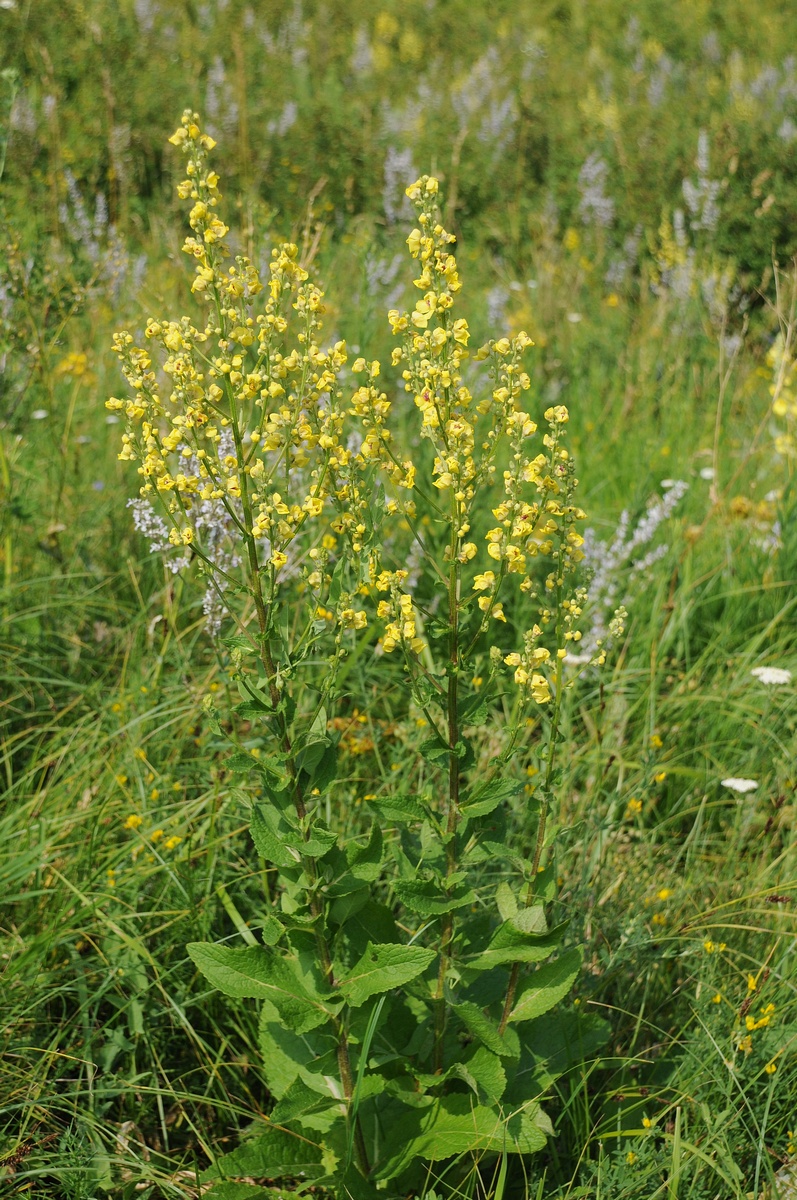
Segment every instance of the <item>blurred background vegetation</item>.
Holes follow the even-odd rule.
[[[750,673],[761,665],[796,671],[793,339],[797,221],[797,8],[732,0],[671,3],[565,0],[196,3],[183,0],[0,1],[0,769],[0,961],[3,970],[0,1195],[196,1197],[198,1171],[268,1109],[253,1008],[208,995],[183,951],[187,940],[231,934],[266,911],[269,879],[250,850],[222,746],[201,721],[202,697],[227,689],[226,652],[205,634],[198,583],[171,575],[134,530],[126,504],[134,483],[115,458],[120,430],[103,401],[122,387],[109,346],[112,330],[192,309],[175,185],[181,166],[167,139],[189,104],[218,139],[218,168],[236,244],[262,262],[277,239],[294,237],[328,290],[328,333],[388,362],[387,310],[410,297],[405,185],[425,170],[441,177],[477,340],[526,327],[537,343],[529,361],[536,404],[567,403],[590,529],[594,630],[621,599],[630,609],[629,635],[615,666],[571,691],[561,818],[572,830],[561,864],[561,901],[588,964],[571,1003],[595,1005],[614,1029],[602,1053],[563,1078],[549,1104],[557,1134],[539,1160],[512,1168],[504,1186],[513,1195],[605,1198],[786,1196],[796,1120],[794,915],[795,687],[767,685]],[[411,785],[420,730],[397,675],[367,655],[353,667],[371,704],[339,729],[350,770],[335,820],[356,829],[362,797],[382,778]],[[413,414],[402,413],[400,435],[412,445]],[[721,783],[726,778],[756,782],[745,794]],[[515,836],[528,836],[519,804]]]

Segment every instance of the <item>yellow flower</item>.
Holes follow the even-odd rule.
[[[135,830],[139,828],[143,822],[143,820],[141,816],[137,814],[132,814],[127,817],[122,827],[127,830]]]
[[[150,839],[152,842],[156,842],[160,840],[164,835],[164,830],[161,828],[155,828],[150,835]]]
[[[642,1119],[642,1124],[644,1128],[649,1130],[653,1128],[655,1124],[655,1120],[650,1119],[646,1115]]]
[[[643,806],[641,801],[636,798],[631,798],[628,802],[625,814],[626,820],[641,813]]]
[[[121,786],[125,786],[128,782],[128,777],[124,774],[119,773],[115,777],[116,782]]]
[[[658,890],[656,894],[656,898],[660,901],[665,901],[669,899],[673,894],[672,889],[665,887]]]
[[[667,771],[660,771],[654,775],[654,781],[657,783],[661,783],[665,781],[667,777]]]
[[[629,1165],[634,1165],[637,1160],[637,1155],[632,1151],[628,1151],[626,1158],[626,1163]]]
[[[173,850],[182,842],[182,837],[175,835],[171,835],[164,843],[164,848],[167,850]]]

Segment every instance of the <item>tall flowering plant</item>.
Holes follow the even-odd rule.
[[[468,1154],[478,1160],[539,1150],[552,1130],[539,1099],[570,1060],[567,1046],[600,1038],[599,1022],[552,1010],[570,989],[579,967],[578,950],[560,950],[561,929],[549,929],[547,911],[555,892],[553,808],[565,657],[575,642],[585,594],[574,578],[582,554],[574,463],[566,447],[567,409],[549,408],[541,432],[522,402],[531,385],[522,360],[532,341],[524,334],[492,340],[474,355],[484,366],[475,393],[464,375],[471,333],[456,309],[461,286],[452,237],[441,224],[437,181],[425,175],[406,190],[418,220],[408,238],[419,294],[412,311],[388,314],[397,342],[391,360],[416,408],[421,444],[412,456],[403,451],[379,361],[349,360],[345,342],[322,343],[322,296],[290,243],[274,249],[265,281],[246,256],[229,257],[209,138],[189,110],[172,140],[186,155],[186,177],[177,190],[192,206],[185,250],[195,261],[193,291],[204,307],[202,319],[149,320],[143,348],[126,331],[115,338],[130,396],[107,401],[128,418],[120,457],[137,463],[141,484],[136,517],[172,546],[180,570],[190,557],[205,576],[214,630],[222,621],[241,699],[229,719],[254,723],[269,742],[267,755],[233,749],[227,767],[258,780],[248,800],[253,851],[279,872],[272,910],[246,945],[193,943],[188,952],[206,980],[228,996],[260,1000],[263,1067],[276,1106],[258,1136],[211,1165],[207,1178],[307,1174],[344,1195],[364,1195],[375,1184],[406,1194],[422,1163]],[[329,826],[327,800],[340,791],[335,713],[347,707],[342,675],[348,656],[370,649],[388,678],[400,672],[427,732],[417,752],[435,786],[407,794],[375,788],[367,835],[348,837]],[[541,781],[531,799],[513,763],[528,760],[531,725]],[[408,538],[422,571],[423,587],[387,551]],[[520,807],[531,844],[509,835],[510,820]],[[484,767],[479,729],[491,726],[492,758]],[[502,727],[497,697],[513,692]],[[209,701],[207,718],[221,733],[220,715]]]

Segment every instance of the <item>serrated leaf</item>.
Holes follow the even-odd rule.
[[[284,933],[284,928],[281,922],[272,914],[267,914],[264,919],[261,928],[261,937],[266,946],[275,946]]]
[[[299,1036],[286,1027],[275,1006],[264,1000],[261,1010],[259,1024],[259,1044],[263,1070],[269,1092],[275,1100],[281,1099],[298,1077],[312,1071],[317,1056],[325,1054],[334,1044],[330,1034],[326,1033],[323,1027]]]
[[[226,1181],[214,1185],[211,1190],[203,1193],[205,1200],[282,1200],[282,1190],[245,1182],[234,1182]]]
[[[469,1095],[450,1095],[436,1100],[428,1107],[405,1114],[388,1127],[383,1161],[374,1169],[374,1178],[388,1181],[400,1174],[417,1158],[432,1162],[480,1151],[505,1152],[528,1154],[543,1148],[546,1142],[546,1131],[551,1124],[537,1107],[506,1117],[499,1109],[477,1104]]]
[[[337,842],[337,834],[329,829],[322,820],[316,819],[309,828],[307,838],[299,843],[299,848],[304,856],[316,858],[322,858]]]
[[[542,905],[520,909],[517,916],[506,921],[499,927],[486,949],[468,961],[468,967],[478,970],[486,970],[498,965],[519,962],[540,962],[547,958],[559,943],[565,924],[547,931]]]
[[[201,1182],[207,1182],[232,1176],[241,1176],[273,1178],[303,1174],[311,1178],[316,1178],[323,1174],[321,1147],[306,1138],[275,1127],[266,1127],[261,1135],[244,1143],[236,1149],[220,1157],[201,1174]]]
[[[301,1078],[297,1078],[277,1104],[269,1116],[275,1124],[284,1124],[307,1114],[327,1110],[333,1107],[341,1108],[341,1101],[332,1096],[327,1089],[324,1093],[312,1088]]]
[[[476,1004],[467,1001],[459,1004],[452,1005],[452,1009],[463,1023],[470,1034],[481,1042],[493,1053],[499,1055],[505,1055],[509,1052],[506,1044],[496,1025]]]
[[[494,779],[484,784],[477,786],[461,805],[462,815],[469,818],[486,815],[490,813],[504,801],[517,795],[522,789],[524,785],[521,781],[501,779]]]
[[[417,750],[423,758],[431,764],[440,766],[448,761],[449,753],[449,747],[438,737],[433,736],[423,741]]]
[[[417,946],[409,946],[393,943],[373,945],[369,943],[362,957],[340,984],[339,989],[351,1006],[358,1007],[373,995],[380,994],[407,983],[424,972],[436,956],[433,950]]]
[[[417,821],[423,821],[427,815],[425,808],[416,797],[407,795],[373,797],[369,802],[389,821],[395,823],[409,823]]]
[[[574,1010],[560,1010],[546,1016],[545,1020],[520,1026],[518,1031],[508,1027],[507,1032],[519,1032],[522,1038],[522,1056],[510,1093],[520,1104],[527,1096],[541,1093],[565,1072],[591,1058],[611,1038],[611,1025],[597,1014]]]
[[[253,769],[258,765],[258,761],[253,756],[246,752],[237,751],[230,755],[225,761],[225,766],[230,770],[236,773],[246,773]]]
[[[308,991],[305,983],[289,961],[274,951],[259,946],[235,948],[208,943],[188,943],[187,950],[192,960],[208,981],[226,995],[237,998],[253,998],[270,1000],[283,1020],[295,1033],[307,1032],[323,1024],[336,1009]]]
[[[557,1004],[570,990],[580,970],[581,964],[581,951],[575,948],[571,948],[561,955],[558,959],[539,968],[524,982],[508,1019],[510,1023],[531,1020],[541,1015]]]
[[[266,860],[283,869],[298,866],[301,861],[301,847],[303,843],[301,834],[275,806],[268,804],[257,804],[253,806],[250,822],[250,833],[258,853]]]
[[[447,895],[438,884],[432,881],[428,882],[416,880],[399,880],[394,883],[394,889],[401,903],[407,908],[422,915],[440,915],[470,905],[476,901],[476,895],[472,890],[460,885]]]
[[[481,1100],[489,1104],[497,1104],[506,1090],[507,1076],[499,1057],[484,1046],[478,1046],[466,1062],[455,1064],[453,1073],[460,1074],[466,1083],[474,1090]]]
[[[498,886],[496,893],[496,904],[503,921],[510,920],[518,915],[518,905],[517,900],[511,887],[506,881],[502,881]]]

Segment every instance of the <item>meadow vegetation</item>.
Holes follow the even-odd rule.
[[[288,1193],[683,1200],[789,1196],[790,1164],[797,1173],[794,826],[797,553],[797,15],[748,3],[0,4],[0,1195],[257,1198]],[[293,1006],[262,1009],[213,966],[267,953],[298,972]],[[368,946],[400,948],[381,992],[356,982]],[[421,1117],[396,1127],[416,1158],[386,1152],[380,1134],[419,1096]],[[216,355],[219,374],[199,381],[211,399],[193,426],[171,421],[199,403],[191,388]],[[442,443],[429,396],[445,396],[457,451]],[[509,948],[494,939],[527,911],[545,912]],[[237,419],[207,381],[250,389]],[[266,422],[281,387],[296,398],[295,418]],[[275,1102],[283,1162],[262,1141]],[[140,422],[174,431],[157,454]],[[277,462],[282,470],[280,500],[259,481]],[[130,398],[179,392],[177,406]]]

